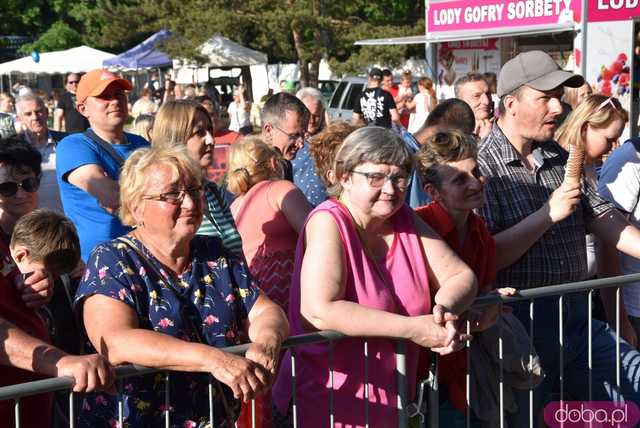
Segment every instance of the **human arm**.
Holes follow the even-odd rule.
[[[300,313],[310,326],[319,330],[335,330],[350,336],[391,337],[408,339],[422,346],[429,347],[448,347],[458,333],[436,322],[433,315],[426,315],[410,317],[368,307],[345,299],[347,276],[346,260],[338,227],[330,213],[319,211],[308,220],[305,230],[306,246],[301,267],[301,292]]]
[[[622,274],[618,252],[616,247],[598,240],[595,245],[596,251],[596,257],[598,268],[598,276],[602,278],[617,276]],[[616,287],[608,287],[600,289],[600,295],[605,313],[607,323],[615,330],[617,325],[616,322]],[[638,339],[634,330],[629,320],[624,303],[624,297],[623,293],[619,293],[620,335],[629,343],[636,348],[638,344]]]
[[[69,376],[74,378],[75,383],[73,388],[74,392],[88,392],[110,388],[114,380],[113,368],[104,357],[96,354],[84,356],[73,356],[45,342],[30,335],[4,319],[0,318],[0,335],[3,339],[0,354],[0,365],[11,366],[53,377]]]
[[[264,369],[248,359],[228,353],[208,345],[184,341],[169,335],[145,329],[139,328],[137,317],[133,309],[126,304],[113,298],[102,295],[94,294],[85,299],[83,307],[83,317],[87,334],[94,347],[114,365],[132,363],[154,368],[192,372],[208,372],[231,388],[236,398],[246,400],[251,399],[266,388],[269,377]]]
[[[119,194],[119,186],[117,182],[108,177],[102,167],[96,164],[85,164],[69,172],[67,176],[67,181],[72,184],[90,194],[97,199],[98,203],[107,211],[112,214],[116,212],[120,205]]]
[[[397,125],[401,125],[400,118],[400,116],[397,110],[397,109],[394,108],[389,110],[392,122],[396,123]]]
[[[259,364],[270,374],[271,380],[275,378],[278,360],[282,343],[289,335],[289,325],[283,310],[276,304],[263,294],[261,293],[248,315],[249,319],[249,327],[248,332],[251,342],[245,356],[246,358]]]
[[[429,273],[430,287],[436,290],[434,302],[453,314],[459,315],[471,306],[477,294],[478,286],[476,276],[471,270],[455,253],[433,229],[414,213],[413,215],[416,231],[422,243]]]
[[[351,123],[355,126],[358,126],[363,124],[363,115],[359,113],[354,112],[352,115]]]
[[[57,131],[62,131],[63,129],[64,110],[60,108],[56,108],[54,109],[53,118],[53,129]]]
[[[291,182],[284,180],[273,183],[270,192],[272,194],[276,210],[282,210],[288,222],[297,233],[301,232],[307,216],[312,208],[303,193]]]
[[[496,243],[496,259],[497,271],[509,266],[515,262],[527,252],[531,246],[535,244],[553,225],[563,220],[573,212],[580,202],[580,191],[579,184],[573,185],[564,183],[554,191],[547,202],[542,207],[511,227],[493,235]]]

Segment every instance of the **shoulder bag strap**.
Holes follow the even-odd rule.
[[[83,134],[88,138],[95,143],[105,151],[115,160],[119,168],[121,168],[125,161],[123,157],[115,150],[111,144],[105,141],[101,138],[91,129],[87,129]]]

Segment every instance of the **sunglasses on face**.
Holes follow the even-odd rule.
[[[40,181],[39,177],[30,177],[25,179],[20,182],[13,182],[11,181],[0,183],[0,195],[4,197],[12,197],[16,195],[20,187],[25,191],[31,193],[35,192],[39,189]]]

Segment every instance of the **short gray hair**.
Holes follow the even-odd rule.
[[[29,92],[19,96],[15,99],[15,106],[17,114],[21,114],[22,112],[21,104],[25,102],[31,101],[35,101],[39,107],[43,107],[42,108],[46,107],[43,99],[31,92]]]
[[[471,72],[461,77],[455,82],[454,87],[454,93],[456,98],[460,98],[460,92],[462,87],[466,84],[471,82],[482,81],[488,83],[483,75],[476,72]]]
[[[356,130],[346,138],[337,152],[333,167],[336,181],[328,190],[329,196],[339,197],[343,190],[340,180],[341,177],[352,172],[357,166],[367,162],[397,166],[403,169],[409,174],[413,173],[415,158],[400,136],[395,132],[387,128],[376,126],[368,126]]]
[[[306,129],[310,113],[302,101],[295,96],[285,92],[281,92],[272,96],[266,101],[262,111],[262,124],[269,123],[273,125],[280,126],[285,117],[287,112],[292,112],[296,114],[300,122],[303,126]]]
[[[311,87],[306,87],[301,89],[296,93],[296,97],[302,101],[306,99],[311,99],[316,101],[320,103],[323,108],[325,108],[324,101],[321,91],[315,88]]]

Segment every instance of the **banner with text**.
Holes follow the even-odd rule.
[[[640,0],[588,0],[589,7],[588,14],[588,21],[592,22],[613,21],[628,20],[636,17],[640,17]]]
[[[465,0],[456,0],[441,2],[428,2],[427,7],[427,33],[433,33],[460,30],[468,30],[553,24],[572,22],[576,23],[580,22],[581,5],[579,0],[476,0],[472,2]],[[607,2],[638,1],[636,0],[589,0],[590,4],[597,1]]]

